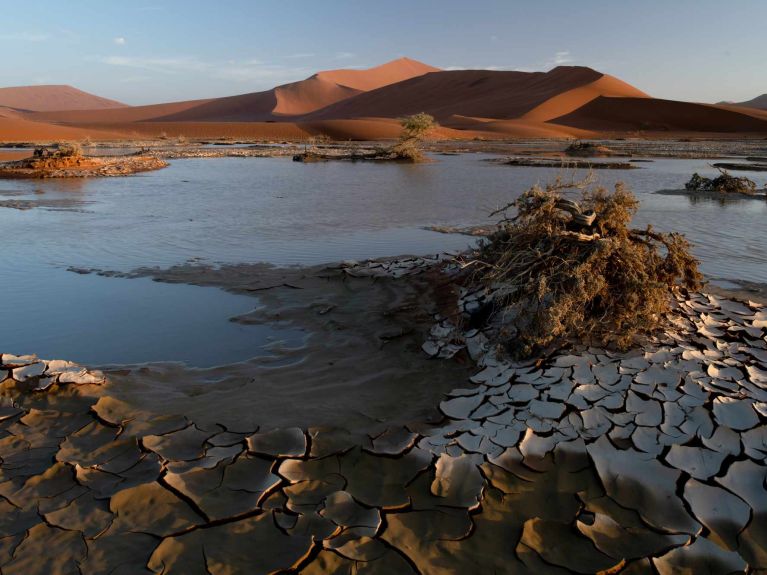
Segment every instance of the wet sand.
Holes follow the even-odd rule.
[[[263,306],[255,312],[231,320],[243,323],[265,323],[298,328],[308,333],[305,346],[295,349],[272,349],[275,357],[207,370],[189,370],[179,365],[153,365],[118,373],[110,378],[114,395],[140,409],[180,412],[204,424],[220,423],[228,427],[249,423],[266,427],[297,426],[342,426],[346,431],[376,433],[388,425],[435,419],[440,396],[467,377],[469,366],[464,364],[431,361],[419,353],[425,334],[431,326],[434,309],[433,287],[425,278],[396,283],[366,279],[352,281],[337,268],[278,268],[257,264],[215,268],[184,266],[162,270],[139,269],[132,275],[153,277],[157,281],[219,287],[233,292],[258,296]]]

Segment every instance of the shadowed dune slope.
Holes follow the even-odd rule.
[[[767,120],[731,109],[717,106],[648,98],[620,98],[600,96],[575,111],[552,120],[553,123],[584,129],[602,131],[656,131],[742,132],[767,132]]]
[[[0,106],[12,108],[23,111],[44,111],[98,109],[111,109],[125,107],[125,104],[88,93],[67,85],[41,85],[39,86],[28,86],[0,88]]]
[[[336,70],[318,73],[305,80],[284,85],[265,91],[220,98],[121,108],[112,110],[100,109],[37,113],[27,115],[32,120],[78,124],[110,124],[154,121],[159,122],[262,122],[286,120],[291,117],[304,115],[360,93],[364,90],[377,88],[437,69],[405,57],[376,67],[364,70]]]
[[[604,75],[600,78],[589,84],[568,90],[557,95],[537,106],[522,116],[522,119],[544,122],[554,119],[574,111],[600,96],[617,97],[651,98],[647,94],[619,79],[609,75]]]
[[[333,119],[363,117],[396,117],[424,111],[441,121],[453,115],[500,119],[518,118],[551,98],[569,90],[590,84],[604,76],[600,73],[586,67],[559,67],[545,73],[475,70],[446,71],[427,74],[362,94],[319,111],[311,115],[311,119]]]
[[[391,61],[379,66],[365,70],[343,69],[319,72],[315,76],[319,79],[364,92],[369,91],[428,73],[440,71],[440,69],[409,58],[405,57]]]
[[[217,99],[184,111],[154,118],[158,121],[211,121],[215,122],[270,121],[305,115],[361,93],[437,70],[430,66],[406,58],[402,58],[376,67],[364,70],[337,70],[320,72],[304,80],[280,86],[267,91]]]

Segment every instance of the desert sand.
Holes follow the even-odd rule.
[[[36,86],[28,86],[0,88],[0,105],[25,111],[40,112],[56,110],[78,110],[111,109],[127,106],[117,101],[97,96],[67,85],[38,85]]]
[[[734,104],[711,105],[656,99],[620,79],[583,66],[559,66],[547,72],[469,70],[444,71],[408,58],[402,58],[365,70],[335,70],[319,72],[306,79],[263,91],[226,97],[130,107],[64,87],[16,88],[4,98],[0,97],[0,140],[11,141],[91,138],[95,139],[182,136],[196,138],[303,139],[321,134],[339,140],[393,139],[398,135],[397,118],[422,111],[433,115],[443,128],[431,136],[438,139],[583,138],[604,136],[679,137],[697,134],[719,137],[757,137],[767,134],[767,111]],[[35,123],[7,124],[9,120]]]

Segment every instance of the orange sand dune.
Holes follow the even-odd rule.
[[[741,114],[745,114],[756,118],[763,119],[767,119],[767,109],[763,109],[753,108],[746,107],[735,104],[718,104],[713,106],[715,107],[736,112]]]
[[[431,73],[365,93],[330,106],[311,115],[312,119],[333,119],[363,117],[396,117],[424,111],[440,120],[456,114],[465,116],[504,119],[517,118],[551,98],[565,91],[592,83],[602,77],[601,73],[585,67],[559,67],[545,73],[512,72],[477,70],[446,71]]]
[[[81,110],[86,109],[108,109],[124,107],[125,104],[88,93],[67,85],[42,85],[38,86],[29,86],[0,88],[0,105],[25,111]]]
[[[99,123],[125,123],[147,121],[155,118],[174,114],[213,101],[211,100],[193,100],[188,101],[111,109],[42,112],[25,115],[29,119],[42,122],[79,123],[88,124]]]
[[[0,117],[6,127],[0,137],[7,140],[20,140],[100,137],[105,133],[124,138],[161,137],[213,138],[296,139],[322,134],[341,140],[367,140],[396,138],[401,131],[396,118],[423,111],[435,116],[442,127],[433,133],[434,138],[546,138],[597,137],[604,134],[642,131],[671,133],[767,133],[767,111],[730,105],[711,105],[658,100],[616,78],[582,66],[560,66],[545,73],[477,70],[442,71],[416,61],[403,58],[367,70],[335,70],[320,72],[302,80],[264,91],[220,98],[169,103],[147,106],[25,112],[0,103]]]
[[[23,112],[19,112],[17,109],[1,106],[0,107],[0,118],[20,118],[23,116]]]
[[[314,76],[320,79],[360,91],[369,91],[428,73],[440,71],[441,69],[404,57],[366,70],[343,69],[320,72]]]
[[[550,124],[544,122],[524,119],[498,120],[483,118],[473,118],[462,116],[452,116],[441,124],[446,127],[474,132],[482,132],[484,136],[518,138],[583,138],[594,137],[596,132],[565,126]]]
[[[627,97],[650,98],[649,95],[622,81],[610,75],[605,75],[590,84],[572,89],[557,95],[537,106],[522,116],[523,119],[543,122],[548,121],[572,112],[576,110],[599,96],[618,97]]]
[[[123,137],[120,130],[114,132],[100,128],[94,129],[86,129],[74,127],[59,126],[46,123],[37,122],[16,118],[0,118],[0,141],[13,142],[67,140],[82,140],[87,138],[96,139],[115,139]]]
[[[323,120],[300,122],[297,125],[307,132],[313,135],[326,135],[337,140],[366,140],[397,139],[401,133],[401,127],[398,120],[387,118],[359,118],[357,119]],[[456,129],[445,126],[440,126],[430,132],[428,137],[432,139],[469,139],[477,137],[498,137],[497,134],[482,130],[481,126],[477,129]]]
[[[222,122],[267,121],[283,119],[287,116],[297,116],[304,115],[357,95],[368,89],[374,89],[432,71],[436,69],[416,61],[402,58],[380,66],[364,70],[337,70],[318,73],[305,80],[280,86],[267,91],[217,99],[180,112],[153,118],[159,121],[201,121]]]
[[[79,129],[93,133],[97,130],[103,130],[118,134],[115,139],[169,138],[212,139],[222,138],[279,140],[303,139],[312,135],[296,124],[289,122],[157,122],[153,122],[75,124]]]
[[[746,132],[767,133],[767,119],[761,119],[748,114],[717,106],[648,98],[630,98],[598,97],[575,111],[552,120],[553,123],[591,130],[619,132],[633,131],[670,132],[718,132],[723,133]]]
[[[282,120],[287,116],[300,116],[356,95],[367,89],[373,89],[437,69],[409,59],[403,58],[383,65],[365,70],[337,70],[318,73],[305,80],[284,85],[266,91],[213,99],[124,108],[110,111],[102,110],[72,111],[35,114],[28,117],[35,120],[82,124],[156,121],[167,122],[258,122]]]

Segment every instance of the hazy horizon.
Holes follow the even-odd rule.
[[[767,3],[745,0],[721,10],[722,3],[707,1],[601,3],[593,0],[574,4],[557,0],[539,5],[480,0],[469,5],[451,0],[437,6],[393,1],[384,6],[337,1],[322,4],[231,1],[219,7],[198,1],[148,0],[126,9],[124,5],[83,0],[73,5],[44,1],[25,6],[4,2],[6,32],[0,34],[0,48],[14,56],[6,61],[3,85],[68,84],[97,95],[134,105],[225,96],[263,90],[310,76],[317,71],[338,68],[368,68],[404,56],[444,69],[476,68],[498,70],[546,71],[558,65],[587,66],[615,76],[656,97],[700,102],[743,101],[767,92],[767,77],[761,54],[762,25],[767,19]],[[739,31],[723,44],[722,31]]]

